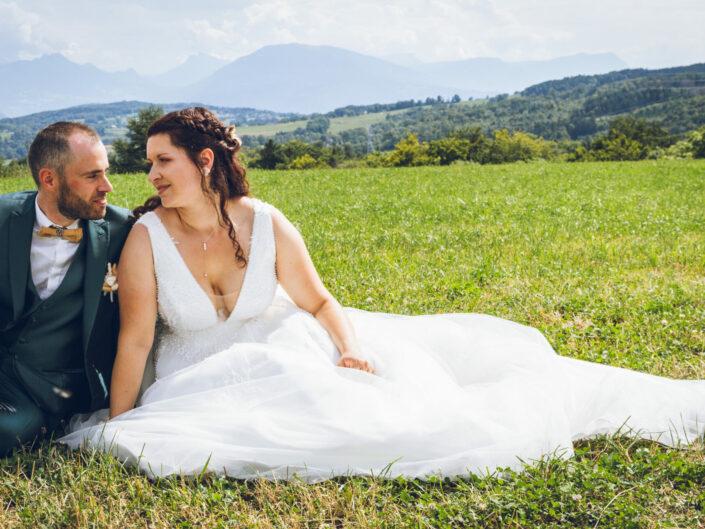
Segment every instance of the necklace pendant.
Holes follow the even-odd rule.
[[[206,241],[203,241],[203,248],[204,252],[207,251],[207,246]]]
[[[208,276],[207,272],[203,274],[203,277],[205,278],[209,277]]]

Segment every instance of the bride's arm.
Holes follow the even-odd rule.
[[[147,358],[153,342],[157,313],[156,284],[151,245],[147,229],[141,225],[136,225],[130,232],[121,254],[118,274],[120,313],[120,327],[116,358],[113,369],[110,392],[110,418],[113,418],[133,408],[141,385]]]
[[[311,313],[327,331],[341,355],[340,366],[360,369],[373,373],[373,367],[363,358],[352,326],[339,303],[327,290],[321,281],[311,260],[302,237],[296,229],[280,212],[275,210],[272,214],[273,226],[276,245],[276,268],[279,282],[297,306]]]

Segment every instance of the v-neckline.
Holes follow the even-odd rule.
[[[167,237],[171,247],[177,256],[183,267],[195,286],[204,296],[208,304],[212,309],[217,320],[223,322],[228,322],[236,312],[240,305],[240,302],[247,283],[253,252],[253,244],[255,240],[255,229],[258,222],[259,214],[255,205],[251,232],[247,260],[245,272],[236,301],[227,318],[222,321],[219,316],[218,310],[211,300],[210,296],[198,282],[195,276],[186,263],[183,257],[176,246],[175,241],[168,231],[162,220],[156,212],[152,212],[158,220]]]

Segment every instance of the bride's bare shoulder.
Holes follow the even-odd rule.
[[[120,258],[119,267],[120,270],[136,271],[143,270],[151,270],[153,266],[152,259],[152,247],[147,226],[142,223],[136,223],[132,228],[123,247]]]

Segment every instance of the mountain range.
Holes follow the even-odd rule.
[[[163,103],[175,103],[181,101],[199,101],[207,105],[259,108],[280,112],[310,113],[327,111],[346,105],[361,105],[440,96],[448,98],[455,94],[467,99],[520,90],[535,83],[576,74],[597,74],[625,68],[626,64],[613,54],[582,54],[545,61],[507,62],[489,58],[447,62],[423,63],[407,57],[382,59],[335,47],[284,44],[264,47],[251,54],[230,62],[203,54],[190,57],[185,63],[163,74],[142,75],[132,70],[107,72],[94,65],[73,63],[60,54],[46,55],[36,59],[0,64],[0,115],[15,116],[85,104],[132,100]]]

